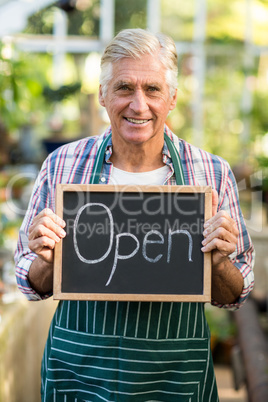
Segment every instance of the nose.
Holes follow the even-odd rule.
[[[140,114],[141,114],[149,109],[147,102],[146,96],[142,90],[136,90],[133,95],[132,99],[129,106],[135,113]]]

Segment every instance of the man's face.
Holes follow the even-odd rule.
[[[175,108],[176,102],[176,93],[171,99],[169,93],[169,88],[166,82],[166,70],[160,61],[157,54],[154,56],[148,54],[143,56],[141,60],[128,58],[124,58],[113,64],[113,70],[112,79],[109,84],[106,96],[103,96],[101,86],[99,96],[100,104],[105,107],[109,116],[112,128],[113,142],[119,144],[140,144],[150,141],[151,145],[163,140],[163,134],[164,124],[169,111]]]

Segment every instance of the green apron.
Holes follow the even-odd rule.
[[[203,303],[88,301],[60,301],[52,321],[42,363],[42,402],[80,402],[84,401],[133,402],[157,401],[162,402],[218,402],[218,396],[210,348],[210,333],[205,317]],[[184,184],[182,169],[179,154],[169,137],[165,133],[165,140],[170,152],[178,185]],[[102,144],[95,159],[90,183],[99,183],[106,147],[110,137],[106,137]]]

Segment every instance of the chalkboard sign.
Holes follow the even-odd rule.
[[[204,222],[211,217],[212,200],[210,187],[182,186],[129,186],[64,184],[57,186],[56,205],[56,213],[65,220],[67,236],[56,246],[54,264],[54,299],[74,300],[185,301],[209,302],[211,298],[211,254],[201,252],[202,235]]]

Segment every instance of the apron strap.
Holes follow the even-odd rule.
[[[171,156],[171,158],[173,165],[175,174],[176,182],[177,185],[183,185],[185,184],[181,161],[179,153],[173,142],[168,136],[165,132],[164,134],[164,138]]]
[[[103,141],[100,146],[97,153],[92,170],[91,176],[90,177],[89,184],[99,184],[99,179],[102,169],[104,159],[106,148],[107,145],[111,137],[111,134],[109,134]]]
[[[176,182],[177,185],[185,185],[183,172],[179,153],[173,142],[165,132],[164,134],[164,138],[171,156],[175,174]],[[99,179],[101,172],[105,154],[106,147],[111,137],[110,133],[104,140],[101,145],[97,153],[94,163],[90,179],[90,184],[99,184]]]

